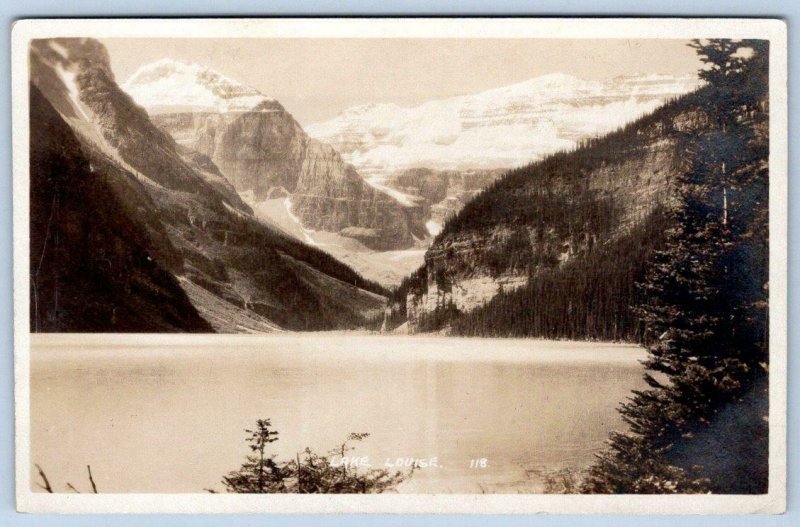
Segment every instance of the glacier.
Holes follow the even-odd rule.
[[[256,90],[209,68],[195,63],[187,63],[167,58],[140,67],[121,87],[152,114],[180,111],[201,111],[218,113],[239,112],[249,111],[264,102],[275,102],[272,98],[265,96]]]
[[[559,73],[541,76],[527,81],[474,94],[431,101],[412,107],[404,107],[394,104],[366,104],[347,109],[331,120],[306,126],[309,135],[332,145],[366,177],[396,173],[405,169],[422,167],[445,170],[512,168],[531,162],[556,151],[571,148],[580,140],[605,134],[653,110],[668,100],[696,89],[701,84],[695,75],[677,76],[652,74],[617,77],[606,81],[584,80],[571,75]]]

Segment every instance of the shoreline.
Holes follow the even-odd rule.
[[[100,358],[172,359],[181,360],[193,355],[200,357],[209,355],[241,359],[272,357],[277,361],[341,360],[356,366],[363,361],[379,360],[389,362],[437,362],[441,361],[474,362],[495,361],[529,363],[585,363],[608,362],[637,364],[647,356],[644,347],[632,344],[534,339],[503,339],[450,337],[435,335],[391,336],[355,333],[296,333],[292,334],[248,335],[183,335],[89,334],[31,334],[31,360],[36,362],[91,355]]]

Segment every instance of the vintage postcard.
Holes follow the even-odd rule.
[[[787,100],[785,24],[780,20],[747,19],[312,19],[22,20],[13,28],[14,215],[17,508],[25,512],[776,513],[784,510],[786,489]]]

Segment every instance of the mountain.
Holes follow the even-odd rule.
[[[527,81],[475,94],[430,101],[415,107],[403,107],[393,104],[369,104],[350,108],[331,120],[305,127],[311,136],[330,144],[365,177],[389,175],[408,168],[426,168],[440,170],[487,169],[518,167],[557,151],[573,147],[577,141],[607,133],[653,110],[668,100],[691,91],[699,86],[696,76],[642,75],[616,78],[606,81],[591,81],[560,73],[541,76]]]
[[[372,249],[382,250],[410,248],[416,239],[426,236],[423,205],[414,201],[399,201],[388,193],[365,182],[351,165],[345,162],[333,147],[309,137],[300,125],[280,103],[240,83],[202,66],[165,59],[142,67],[129,78],[122,88],[148,110],[154,123],[174,137],[179,143],[208,157],[257,211],[265,210],[260,204],[276,199],[308,230],[329,232],[357,240]]]
[[[491,184],[509,169],[522,166],[560,150],[572,148],[580,141],[607,133],[651,111],[668,100],[698,87],[697,77],[690,76],[643,75],[617,78],[604,82],[582,80],[563,73],[534,78],[528,81],[475,94],[430,101],[415,107],[403,107],[393,104],[369,104],[348,109],[332,120],[306,126],[309,135],[330,144],[372,184],[407,200],[423,200],[426,205],[424,221],[428,236],[423,245],[440,232],[445,221],[457,213],[484,188]],[[392,286],[398,286],[397,276],[373,274],[375,267],[355,262],[359,269]],[[423,263],[420,250],[402,260],[402,267],[407,273]]]
[[[74,132],[34,85],[30,88],[30,215],[31,331],[74,331],[89,332],[98,330],[162,332],[169,331],[211,331],[211,326],[199,314],[171,271],[181,265],[180,257],[169,245],[166,234],[156,223],[149,232],[128,214],[119,193],[132,191],[132,203],[142,197],[136,184],[129,180],[112,180],[97,175]],[[151,254],[161,253],[161,258],[153,259]]]
[[[153,122],[182,145],[209,157],[263,222],[320,248],[385,286],[397,286],[404,275],[421,265],[424,252],[445,221],[508,168],[521,165],[622,124],[697,85],[696,79],[652,75],[616,79],[607,82],[585,81],[566,75],[551,75],[477,94],[430,102],[411,109],[389,104],[372,104],[347,110],[331,121],[302,128],[280,103],[245,85],[202,66],[166,59],[141,67],[122,87],[151,113]]]
[[[310,247],[255,219],[253,212],[209,157],[182,146],[153,124],[147,113],[116,84],[105,47],[93,39],[61,39],[33,40],[30,47],[31,113],[31,219],[32,329],[43,331],[192,331],[255,332],[288,329],[324,329],[357,327],[383,308],[385,291],[318,249]]]
[[[425,264],[402,284],[395,296],[394,325],[408,321],[411,331],[446,329],[459,334],[618,340],[640,338],[641,328],[630,306],[636,305],[636,282],[640,281],[655,251],[663,246],[676,191],[673,181],[686,170],[690,138],[710,125],[701,89],[677,99],[605,137],[583,141],[573,150],[561,152],[504,174],[448,221],[425,255]]]

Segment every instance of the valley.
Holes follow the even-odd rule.
[[[140,67],[122,86],[148,112],[153,122],[183,146],[200,153],[214,163],[262,221],[333,255],[368,279],[392,289],[423,264],[425,252],[446,221],[508,170],[573,145],[577,141],[604,133],[697,86],[694,78],[659,76],[617,79],[604,84],[556,74],[470,96],[431,102],[411,109],[377,104],[348,109],[332,121],[301,126],[278,101],[204,66],[165,59]],[[393,159],[393,163],[375,161],[380,155]]]
[[[680,125],[661,122],[636,129],[634,141],[606,161],[591,154],[593,166],[557,174],[539,170],[543,156],[552,163],[581,156],[596,136],[618,127],[697,86],[695,79],[660,76],[625,77],[602,83],[553,74],[520,84],[407,108],[375,104],[346,110],[333,120],[304,127],[276,99],[201,65],[165,59],[141,67],[117,86],[106,50],[97,41],[64,39],[38,43],[32,47],[33,84],[72,130],[86,159],[101,179],[136,190],[117,194],[124,204],[138,194],[143,203],[126,205],[132,221],[146,230],[144,245],[215,331],[259,331],[380,327],[384,308],[389,307],[388,329],[406,322],[410,332],[438,329],[443,321],[429,323],[449,309],[466,314],[527,285],[540,270],[575,266],[592,247],[619,243],[668,203],[669,181],[677,170],[675,141],[668,131]]]

